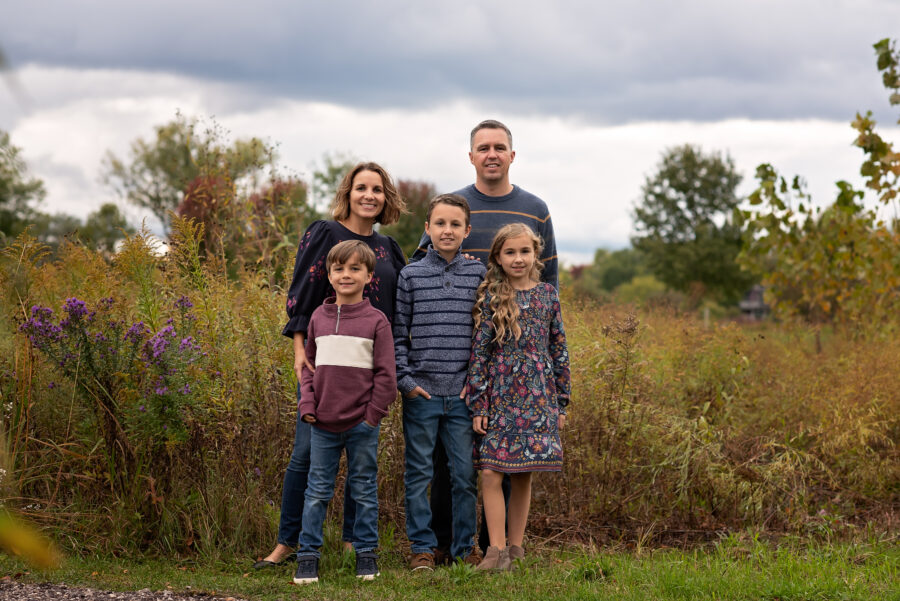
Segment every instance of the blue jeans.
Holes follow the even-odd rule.
[[[305,494],[307,486],[310,463],[310,424],[303,422],[298,410],[293,449],[284,477],[280,519],[277,542],[293,548],[298,547],[301,528]],[[352,541],[353,524],[355,520],[356,507],[350,496],[349,487],[345,487],[342,540]]]
[[[342,450],[346,449],[348,461],[347,488],[356,504],[356,512],[352,533],[352,541],[355,552],[360,553],[375,550],[378,544],[377,452],[379,432],[379,426],[373,427],[363,421],[346,432],[334,433],[312,426],[311,433],[309,480],[305,495],[299,553],[319,557],[319,550],[323,543],[323,527],[328,504],[334,494],[335,480]]]
[[[403,399],[403,422],[405,449],[406,530],[413,553],[430,552],[437,546],[437,539],[431,527],[432,514],[427,493],[434,472],[433,455],[438,437],[447,452],[451,488],[453,541],[450,550],[453,557],[466,557],[472,550],[476,524],[477,483],[473,462],[473,438],[472,419],[464,400],[456,396],[442,396],[432,395],[430,400],[420,397]]]

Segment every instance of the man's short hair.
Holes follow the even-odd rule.
[[[513,144],[511,132],[507,126],[501,122],[493,119],[489,119],[481,122],[472,129],[470,136],[470,148],[473,146],[476,133],[482,129],[502,129],[507,135],[509,142],[509,149],[512,150]]]
[[[434,207],[440,204],[444,204],[461,208],[465,215],[465,225],[468,227],[470,223],[470,208],[468,203],[464,197],[457,194],[448,193],[436,196],[429,203],[426,215],[426,223],[430,223],[431,215]]]
[[[376,259],[375,255],[371,248],[363,242],[358,240],[346,240],[335,245],[328,253],[326,259],[326,271],[330,272],[331,266],[335,264],[345,264],[351,260],[355,255],[359,261],[365,265],[369,273],[374,273]]]

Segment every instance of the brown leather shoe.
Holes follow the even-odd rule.
[[[452,562],[452,557],[448,549],[440,548],[434,548],[434,553],[435,565],[440,566],[449,566]]]
[[[464,564],[469,565],[475,567],[479,564],[482,558],[480,553],[477,548],[471,551],[469,555],[462,560]]]
[[[409,563],[409,568],[413,571],[423,570],[430,571],[434,571],[435,559],[433,553],[421,552],[413,555]]]

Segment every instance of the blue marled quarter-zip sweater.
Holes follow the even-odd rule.
[[[449,396],[458,395],[464,386],[472,344],[473,319],[472,314],[476,290],[486,271],[481,261],[465,259],[459,252],[449,264],[431,245],[422,259],[403,268],[399,274],[393,329],[399,391],[406,395],[418,385],[431,395]]]

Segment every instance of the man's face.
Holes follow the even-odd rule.
[[[515,152],[511,149],[507,135],[503,129],[496,128],[484,128],[475,133],[472,149],[469,154],[470,160],[476,170],[477,180],[489,183],[501,182],[507,179],[509,168],[515,157]]]

